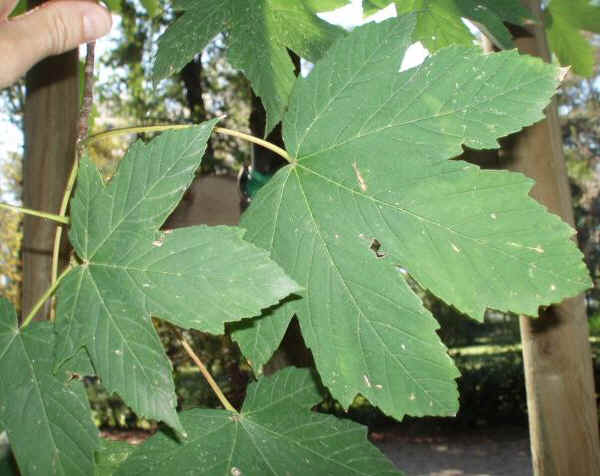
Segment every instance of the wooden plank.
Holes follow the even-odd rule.
[[[541,311],[539,318],[520,317],[534,474],[538,476],[583,476],[600,475],[600,449],[598,431],[598,420],[588,325],[583,294]],[[546,111],[547,119],[515,135],[507,150],[505,167],[523,173],[537,180],[531,195],[573,226],[573,211],[562,147],[562,138],[555,99]],[[550,55],[544,30],[541,26],[540,0],[522,0],[540,19],[540,24],[528,28],[531,34],[515,40],[520,51],[549,61]]]

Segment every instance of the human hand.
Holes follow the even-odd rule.
[[[19,0],[0,0],[0,88],[6,87],[23,75],[30,67],[45,57],[63,53],[83,43],[92,41],[110,32],[112,21],[109,10],[94,2],[74,0],[54,0],[43,4],[39,7],[22,15],[9,19],[8,16]]]

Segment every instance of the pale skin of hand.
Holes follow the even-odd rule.
[[[0,88],[8,86],[21,77],[30,68],[45,57],[60,54],[76,47],[81,44],[95,40],[108,33],[112,24],[110,12],[104,7],[92,1],[80,0],[56,0],[48,2],[30,12],[8,19],[8,15],[12,12],[19,0],[0,0]]]

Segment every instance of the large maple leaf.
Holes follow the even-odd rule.
[[[449,45],[456,44],[472,45],[474,38],[462,21],[463,17],[473,22],[491,38],[500,49],[508,49],[514,47],[511,34],[503,22],[521,25],[533,20],[531,14],[522,4],[519,0],[363,0],[363,9],[366,15],[370,15],[392,3],[396,6],[397,15],[401,15],[414,12],[417,16],[417,23],[414,35],[414,41],[420,41],[432,52]]]
[[[266,135],[282,119],[295,78],[294,66],[288,53],[288,48],[307,60],[314,62],[322,56],[327,49],[345,31],[320,19],[315,12],[315,2],[307,0],[177,0],[173,8],[184,12],[165,32],[160,39],[154,65],[154,78],[160,79],[178,71],[203,49],[220,32],[227,32],[228,57],[232,65],[243,72],[250,81],[254,92],[261,97],[267,113]],[[323,9],[339,6],[340,1],[328,1]]]
[[[76,192],[71,204],[71,226],[69,237],[80,261],[62,281],[58,292],[56,360],[59,365],[85,345],[102,384],[109,390],[117,392],[133,410],[141,416],[163,420],[178,430],[183,431],[177,418],[171,365],[164,352],[150,316],[157,316],[185,328],[191,328],[222,335],[224,323],[260,314],[261,309],[272,305],[298,288],[268,256],[266,252],[242,240],[243,230],[238,228],[197,226],[169,231],[158,231],[161,225],[177,204],[191,182],[200,162],[215,121],[210,121],[197,127],[165,133],[147,144],[138,142],[130,149],[109,183],[105,185],[95,166],[86,158],[81,162]]]
[[[458,373],[435,332],[438,325],[406,282],[405,274],[459,310],[481,320],[486,308],[536,315],[539,306],[557,302],[588,287],[591,283],[580,253],[570,238],[574,230],[528,196],[533,181],[518,173],[486,170],[451,158],[461,154],[463,145],[477,149],[498,147],[497,139],[539,119],[558,83],[559,69],[532,57],[519,56],[516,50],[485,56],[476,48],[457,46],[443,49],[416,68],[399,73],[403,56],[412,39],[415,17],[407,16],[361,27],[333,46],[308,77],[297,81],[284,122],[284,138],[291,161],[260,191],[242,220],[251,241],[271,251],[271,255],[305,290],[299,299],[293,299],[233,334],[258,372],[280,342],[289,320],[295,313],[324,383],[345,407],[360,393],[398,420],[405,415],[454,414],[458,406],[454,379]]]
[[[335,476],[401,475],[383,455],[367,441],[365,428],[353,422],[338,419],[333,416],[311,412],[310,408],[323,399],[309,370],[288,368],[269,378],[263,378],[249,385],[243,409],[238,413],[223,410],[199,409],[182,412],[182,421],[190,430],[190,438],[181,443],[163,433],[158,433],[134,451],[116,472],[116,476],[184,474],[207,475],[303,475],[312,474]]]

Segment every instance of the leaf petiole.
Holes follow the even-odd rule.
[[[214,131],[221,134],[226,135],[234,136],[255,144],[260,145],[274,152],[284,158],[289,164],[292,160],[286,151],[272,143],[267,141],[244,133],[229,129],[220,127],[216,127]]]
[[[53,284],[47,290],[44,294],[36,303],[22,323],[21,328],[27,327],[44,304],[54,293],[58,287],[63,278],[67,275],[71,268],[67,267],[61,274]]]
[[[98,141],[109,137],[136,133],[149,132],[156,132],[189,128],[194,126],[194,124],[186,124],[182,125],[165,125],[143,126],[130,127],[114,129],[102,132],[92,136],[81,142],[82,146],[88,146]],[[237,131],[220,127],[215,127],[214,132],[225,135],[233,136],[264,147],[274,152],[284,158],[290,164],[292,160],[286,151],[282,148],[265,140]]]
[[[232,412],[239,413],[228,400],[208,370],[200,359],[193,350],[179,329],[173,327],[173,328],[177,335],[180,343],[186,352],[194,362],[225,409]]]
[[[61,224],[69,224],[69,218],[62,216],[54,214],[48,213],[26,208],[8,204],[6,203],[0,203],[0,208],[6,209],[18,213],[20,213],[47,219],[55,222]]]

